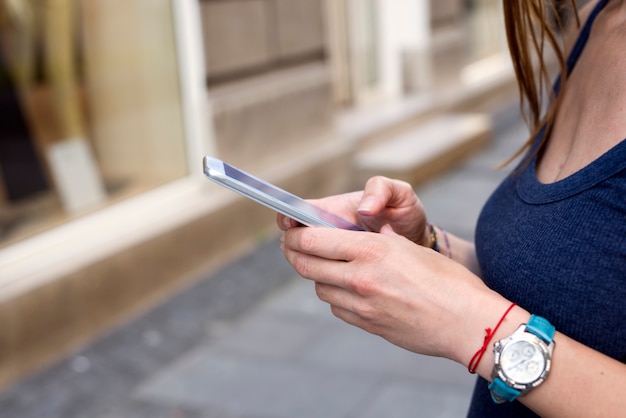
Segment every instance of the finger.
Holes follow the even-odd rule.
[[[350,285],[349,274],[347,267],[347,263],[343,261],[324,259],[307,254],[285,249],[284,251],[285,257],[299,275],[304,278],[319,283],[339,288],[346,288]]]
[[[372,216],[381,212],[386,206],[392,194],[392,188],[390,183],[390,179],[380,176],[376,176],[369,179],[366,184],[364,189],[362,198],[360,202],[357,210],[359,214],[367,216]]]
[[[373,243],[347,239],[343,239],[336,245],[331,243],[329,247],[341,248],[335,252],[318,251],[310,250],[316,246],[307,244],[303,246],[290,244],[290,236],[299,235],[305,235],[313,229],[326,229],[324,228],[301,228],[287,231],[283,236],[282,249],[287,260],[300,276],[320,283],[342,288],[355,296],[368,297],[375,293],[378,283],[369,265],[377,265],[384,258],[388,251],[380,242],[382,237],[377,234],[342,231],[348,234],[336,234],[341,235],[353,234],[351,235],[358,238],[370,236],[375,239]],[[343,251],[342,246],[347,246],[349,250]],[[330,303],[337,303],[337,300],[329,300]]]
[[[362,245],[360,244],[368,233],[331,228],[321,227],[309,227],[307,228],[293,228],[286,231],[282,238],[283,246],[287,249],[325,259],[341,261],[351,261],[355,259]],[[363,244],[369,246],[365,241]]]
[[[325,283],[319,282],[315,282],[315,291],[318,298],[322,301],[327,303],[331,305],[337,306],[347,310],[354,304],[348,301],[354,297],[351,293],[344,289],[338,286],[330,285]]]
[[[415,202],[416,198],[415,194],[411,186],[407,183],[403,181],[391,179],[381,176],[376,176],[369,179],[365,187],[361,201],[358,208],[358,213],[367,216],[371,216],[379,214],[387,207],[393,207],[406,206]]]
[[[354,312],[335,305],[331,305],[331,311],[334,316],[342,320],[348,324],[362,329],[368,332],[372,333],[376,333],[368,322]]]
[[[308,202],[315,206],[332,213],[338,216],[342,217],[351,222],[356,222],[357,207],[361,199],[362,192],[353,192],[344,194],[331,196],[322,199],[308,200]]]
[[[317,295],[320,300],[327,303],[331,306],[331,310],[334,315],[348,323],[354,325],[359,326],[363,325],[364,319],[359,313],[359,306],[363,305],[359,301],[359,297],[353,293],[343,288],[318,282],[315,282],[315,290]]]
[[[290,228],[290,222],[289,218],[279,213],[278,213],[276,217],[276,222],[278,227],[283,231],[285,231]]]
[[[276,221],[279,228],[283,231],[285,231],[291,228],[298,227],[302,226],[302,224],[282,214],[278,213],[277,216]]]

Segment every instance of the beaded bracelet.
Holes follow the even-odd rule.
[[[436,230],[434,225],[427,223],[427,227],[429,228],[430,236],[430,248],[437,252],[441,252],[441,248],[438,241]],[[451,248],[449,239],[448,234],[443,228],[440,228],[443,236],[446,248],[446,254],[445,252],[446,257],[451,258]]]
[[[434,225],[427,223],[430,233],[430,248],[437,252],[440,252],[440,247],[438,242],[437,237],[436,231]]]

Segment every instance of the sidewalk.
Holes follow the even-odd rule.
[[[272,238],[236,262],[174,295],[162,304],[110,333],[72,356],[26,380],[0,395],[0,418],[307,418],[464,417],[475,379],[461,366],[445,360],[420,356],[398,348],[379,338],[347,325],[333,317],[325,304],[317,300],[311,283],[296,277],[279,250],[277,238]],[[525,131],[522,125],[503,122],[492,145],[453,171],[432,181],[418,190],[431,221],[462,237],[472,239],[475,220],[484,201],[506,172],[491,169],[514,152],[524,139]]]

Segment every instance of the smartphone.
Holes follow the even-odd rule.
[[[337,228],[349,230],[364,231],[364,229],[336,215],[310,204],[305,200],[239,169],[215,157],[205,156],[203,162],[204,172],[207,177],[220,185],[251,199],[306,226],[319,226]]]

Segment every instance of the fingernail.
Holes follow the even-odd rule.
[[[370,196],[369,197],[365,197],[360,203],[358,209],[357,208],[358,213],[367,215],[367,214],[371,213],[373,207],[375,206],[376,200],[374,197]]]

